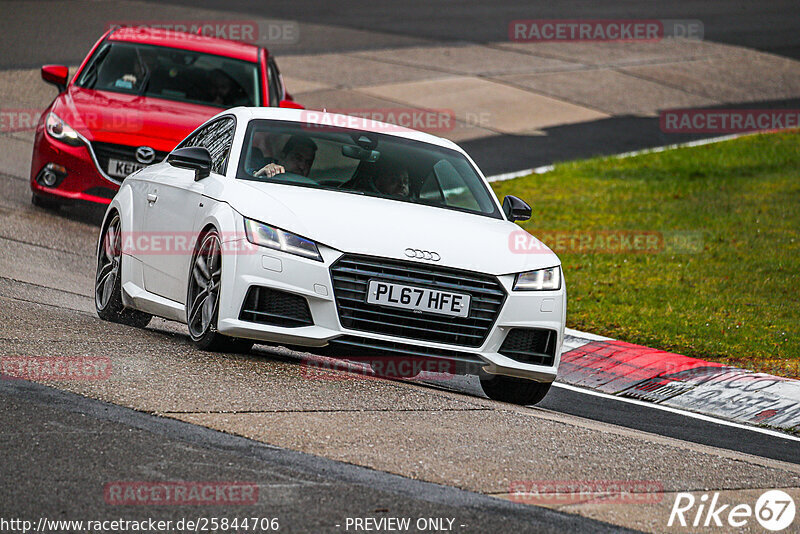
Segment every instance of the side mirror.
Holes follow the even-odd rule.
[[[503,205],[503,211],[508,219],[511,221],[523,221],[531,219],[532,210],[530,206],[524,201],[514,196],[508,195],[504,198]]]
[[[281,108],[302,109],[306,109],[302,105],[292,100],[284,99],[279,102],[279,106],[277,106]]]
[[[64,92],[66,89],[68,74],[68,69],[66,66],[58,65],[46,65],[41,67],[41,76],[43,80],[56,86],[60,92]]]
[[[210,175],[212,163],[211,157],[209,151],[204,147],[185,147],[173,151],[167,157],[167,162],[174,167],[189,169],[195,171],[195,182]]]

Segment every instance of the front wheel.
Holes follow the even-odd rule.
[[[122,236],[120,216],[116,212],[102,233],[98,252],[95,289],[95,301],[97,314],[102,320],[143,328],[150,322],[152,316],[143,312],[127,308],[123,305],[121,292]]]
[[[549,391],[552,383],[542,383],[531,380],[501,375],[494,375],[481,371],[480,376],[480,380],[481,386],[485,394],[491,399],[499,401],[522,405],[533,405],[543,400]]]
[[[186,306],[187,324],[192,341],[202,350],[217,352],[248,352],[253,345],[254,341],[226,336],[217,331],[222,270],[221,243],[217,230],[210,230],[201,235],[192,260],[188,286]]]

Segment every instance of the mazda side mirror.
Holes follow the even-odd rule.
[[[212,160],[209,151],[204,147],[199,147],[195,146],[176,149],[167,156],[167,162],[171,165],[175,167],[187,169],[195,171],[195,182],[210,175],[212,164]]]
[[[511,221],[525,221],[531,219],[532,209],[526,202],[515,196],[507,195],[503,201],[503,211],[508,219]]]
[[[43,80],[56,86],[60,93],[65,91],[68,77],[68,67],[61,65],[46,65],[41,67],[41,76]]]

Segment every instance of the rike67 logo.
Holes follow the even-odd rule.
[[[751,524],[753,518],[766,530],[777,532],[785,529],[793,523],[796,513],[796,506],[792,497],[782,490],[768,490],[759,497],[754,506],[745,503],[735,504],[720,502],[720,495],[717,491],[713,495],[705,494],[697,498],[691,493],[677,493],[669,518],[667,526],[694,527],[710,527],[743,528]]]

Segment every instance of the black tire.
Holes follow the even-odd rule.
[[[33,193],[31,199],[32,204],[43,209],[52,211],[56,211],[60,209],[61,203],[55,200],[49,199],[35,193]]]
[[[219,333],[217,329],[222,268],[221,244],[218,232],[213,228],[200,235],[191,261],[187,289],[186,309],[187,323],[192,341],[201,350],[215,352],[247,353],[252,347],[255,341],[227,336]]]
[[[480,378],[481,387],[486,395],[491,399],[499,401],[522,405],[534,405],[544,399],[551,387],[552,383],[542,383],[531,380],[501,375],[494,375],[481,371]]]
[[[121,245],[121,223],[119,215],[115,212],[110,217],[101,234],[100,244],[98,248],[97,266],[95,284],[95,303],[98,316],[104,320],[136,327],[143,328],[150,322],[152,315],[133,309],[125,308],[122,300],[121,287],[121,258],[122,254]]]

